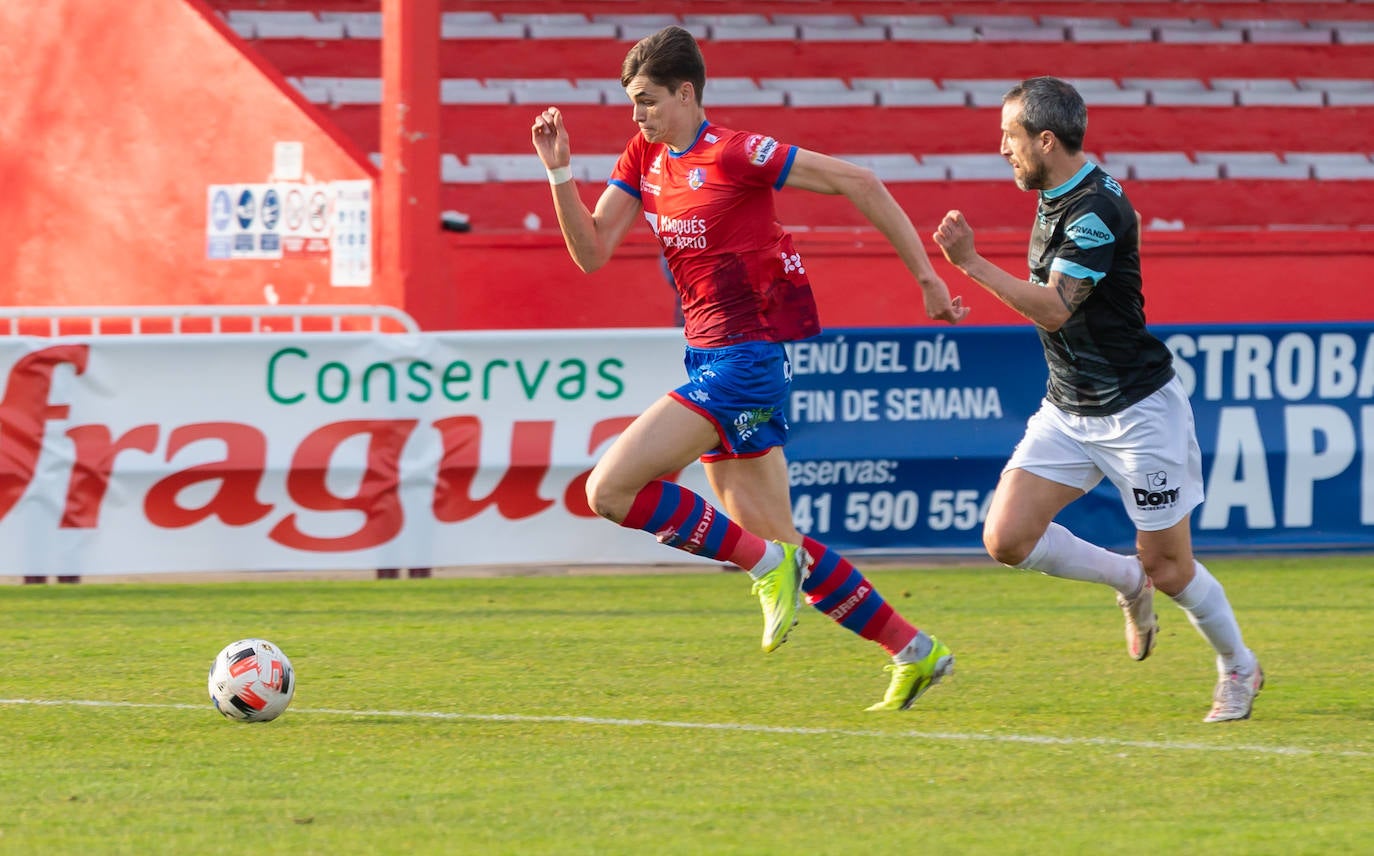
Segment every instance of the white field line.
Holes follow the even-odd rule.
[[[289,711],[294,715],[373,717],[480,722],[583,725],[600,727],[653,728],[790,735],[830,736],[937,741],[1004,743],[1056,746],[1083,746],[1187,752],[1218,752],[1305,757],[1374,758],[1374,751],[1241,744],[1225,745],[1171,741],[1146,741],[1099,737],[1059,737],[1032,735],[849,729],[817,727],[755,725],[744,723],[705,723],[665,720],[612,718],[564,715],[478,714],[429,711],[379,710],[358,710],[292,707]],[[142,703],[92,700],[0,699],[0,705],[214,711],[209,704]]]

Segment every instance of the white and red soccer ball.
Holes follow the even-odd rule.
[[[275,719],[287,708],[294,694],[295,682],[293,667],[284,653],[272,643],[264,639],[250,638],[231,643],[220,651],[209,670],[208,683],[209,696],[218,711],[231,720],[247,722],[265,722]]]

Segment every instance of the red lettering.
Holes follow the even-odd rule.
[[[75,426],[65,433],[73,441],[76,456],[71,470],[68,489],[60,528],[95,528],[98,524],[99,514],[110,480],[116,457],[122,451],[133,449],[149,453],[155,449],[160,431],[157,426],[149,424],[134,427],[113,442],[110,429],[103,425]]]
[[[591,473],[590,469],[575,476],[564,491],[564,503],[569,513],[575,516],[589,518],[597,516],[590,507],[586,494],[586,483]],[[598,448],[608,440],[619,436],[637,417],[623,416],[601,420],[594,424],[588,444],[588,454],[595,453]],[[662,475],[663,480],[676,482],[682,471],[678,470]]]
[[[471,518],[493,504],[506,519],[518,519],[533,516],[553,505],[555,501],[539,496],[539,486],[549,471],[552,445],[553,421],[515,422],[512,433],[509,468],[491,492],[480,500],[471,497],[473,480],[480,466],[481,422],[476,416],[460,416],[435,421],[435,427],[440,433],[443,450],[436,477],[432,512],[438,522],[451,523]]]
[[[47,348],[27,354],[15,362],[11,368],[4,396],[0,401],[0,519],[4,518],[20,499],[33,480],[42,445],[45,422],[66,417],[70,406],[48,404],[54,368],[62,364],[71,364],[78,375],[85,371],[89,355],[89,345],[61,345]]]
[[[383,544],[395,537],[403,528],[404,514],[399,495],[399,464],[402,450],[418,420],[349,420],[320,427],[304,438],[293,457],[286,484],[288,492],[302,508],[317,511],[353,510],[364,514],[364,523],[352,534],[339,537],[315,537],[302,532],[297,525],[297,514],[291,513],[275,525],[269,534],[270,539],[290,548],[321,552],[358,550]],[[360,434],[368,434],[367,463],[357,493],[350,497],[340,497],[330,492],[326,482],[332,456],[343,441]]]
[[[175,428],[169,436],[166,458],[169,463],[180,450],[191,444],[206,440],[222,441],[226,452],[222,459],[186,468],[161,479],[150,488],[144,500],[144,511],[150,523],[169,528],[188,527],[214,515],[229,526],[244,526],[260,520],[272,511],[272,506],[259,502],[256,494],[266,467],[267,439],[258,428],[240,423],[222,422],[206,422]],[[178,495],[188,487],[207,481],[217,481],[219,485],[213,496],[200,507],[187,507],[178,502]]]
[[[591,473],[590,469],[575,477],[565,489],[564,503],[570,513],[575,516],[591,518],[597,516],[590,507],[586,494],[586,483]],[[598,448],[608,440],[619,436],[635,419],[631,415],[597,421],[593,426],[588,446],[588,453],[595,453]]]

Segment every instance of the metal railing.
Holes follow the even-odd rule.
[[[101,335],[108,332],[142,334],[155,321],[159,332],[184,333],[261,332],[265,333],[358,332],[419,332],[419,326],[412,317],[396,307],[381,305],[153,305],[149,306],[96,306],[74,307],[38,306],[0,307],[0,335],[21,335],[21,321],[47,321],[47,333],[34,333],[31,324],[22,333],[30,335],[64,336],[63,325],[81,321],[89,322],[89,330],[77,335]],[[208,320],[207,329],[188,331],[186,327],[191,318]],[[345,324],[346,319],[365,322],[362,326]],[[286,322],[279,327],[274,320]]]

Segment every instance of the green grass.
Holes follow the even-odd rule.
[[[0,699],[137,703],[148,707],[0,703],[0,854],[180,854],[223,850],[270,854],[888,854],[1150,853],[1323,854],[1360,851],[1374,839],[1374,697],[1364,682],[1374,669],[1368,624],[1374,604],[1374,558],[1308,557],[1303,559],[1207,562],[1224,584],[1270,679],[1249,722],[1205,726],[1214,674],[1210,652],[1179,610],[1161,598],[1162,639],[1146,663],[1128,660],[1112,595],[1104,589],[993,567],[874,570],[869,577],[899,610],[952,645],[957,673],[902,715],[864,714],[886,685],[881,652],[808,609],[791,641],[772,656],[757,651],[761,620],[741,574],[706,574],[360,581],[0,587]],[[205,670],[221,645],[250,634],[272,639],[294,660],[299,686],[291,708],[275,723],[247,725],[223,721],[205,698]]]

